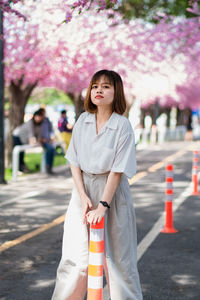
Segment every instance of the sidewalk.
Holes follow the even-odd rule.
[[[73,184],[69,167],[67,165],[53,168],[57,175],[50,175],[38,173],[32,174],[27,174],[24,176],[20,176],[16,182],[9,181],[8,184],[0,186],[0,234],[1,237],[0,244],[6,241],[14,239],[45,224],[50,222],[57,217],[65,212],[71,196],[71,192]]]
[[[11,196],[11,198],[16,195],[16,191],[19,191],[24,193],[27,192],[32,191],[35,189],[39,190],[39,188],[43,190],[46,183],[48,182],[48,189],[50,185],[59,188],[59,182],[61,178],[68,178],[71,176],[70,171],[69,165],[64,165],[62,166],[54,167],[53,170],[55,173],[55,175],[49,175],[45,173],[35,172],[37,173],[27,174],[23,174],[18,176],[16,181],[9,180],[6,185],[0,185],[0,205],[3,201],[7,200],[6,197],[4,199],[1,192],[6,191],[8,192],[8,197]]]

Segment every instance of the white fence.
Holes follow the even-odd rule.
[[[152,128],[137,128],[134,130],[135,136],[136,144],[147,144],[149,143],[154,144],[158,143],[160,144],[166,141],[180,141],[185,139],[185,137],[187,130],[185,126],[178,126],[174,129],[164,127],[157,127],[152,126]]]

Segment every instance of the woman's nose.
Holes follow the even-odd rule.
[[[102,93],[102,88],[99,86],[97,89],[97,93]]]

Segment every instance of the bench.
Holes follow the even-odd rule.
[[[45,153],[45,150],[39,145],[30,145],[26,144],[28,145],[18,145],[13,148],[12,155],[12,180],[15,181],[17,180],[18,171],[19,167],[19,153],[23,151],[29,150],[33,149],[38,151],[36,152],[42,152],[41,162],[41,166],[40,171],[41,173],[45,173],[46,171]]]

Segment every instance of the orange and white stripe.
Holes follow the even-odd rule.
[[[103,298],[103,270],[104,248],[104,218],[102,218],[101,222],[95,225],[91,225],[90,228],[90,233],[89,254],[88,276],[88,287],[87,300],[102,300]]]
[[[199,194],[198,189],[198,163],[199,159],[198,156],[198,152],[199,151],[195,150],[193,152],[193,158],[192,173],[193,188],[193,192],[192,195],[197,195]]]
[[[166,183],[166,193],[165,191],[166,197],[166,201],[172,201],[173,199],[173,166],[172,164],[168,164],[166,167],[166,175],[165,179]]]
[[[199,151],[195,150],[193,152],[193,162],[192,171],[193,175],[198,173],[198,163],[199,159],[198,156],[198,152]]]
[[[166,233],[175,233],[178,231],[174,228],[173,223],[173,166],[172,164],[168,164],[166,167],[166,176],[165,180],[166,182],[165,201],[165,211],[166,215],[165,220],[165,225],[161,232]]]

